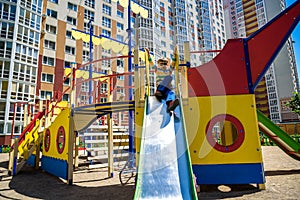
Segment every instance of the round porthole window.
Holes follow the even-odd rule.
[[[244,129],[240,121],[236,118],[231,115],[225,114],[221,114],[212,118],[206,127],[206,137],[210,145],[217,150],[223,152],[232,152],[239,148],[242,144],[245,136]]]
[[[60,154],[63,152],[65,145],[65,131],[63,126],[60,126],[57,133],[56,142],[58,154],[59,152]]]
[[[50,147],[50,131],[48,128],[45,132],[44,143],[44,148],[46,152],[48,152]]]

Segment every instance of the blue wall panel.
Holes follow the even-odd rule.
[[[261,184],[265,183],[264,171],[262,163],[252,163],[248,164],[229,164],[207,165],[193,165],[193,171],[197,178],[197,184],[249,184],[253,183],[257,184]]]
[[[67,161],[63,160],[61,160],[45,156],[44,155],[41,159],[41,169],[45,171],[58,177],[60,177],[66,180],[67,180],[67,177],[68,165]]]

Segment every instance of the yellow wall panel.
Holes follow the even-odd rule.
[[[254,95],[230,95],[228,96],[198,97],[190,98],[187,106],[184,106],[187,133],[190,146],[190,152],[193,165],[194,164],[215,164],[248,163],[262,163],[262,155],[259,137],[259,132],[257,122],[255,100]],[[244,140],[240,147],[234,151],[230,152],[221,152],[217,150],[211,145],[209,143],[206,137],[206,128],[212,118],[221,114],[228,114],[238,119],[243,126],[245,135]]]
[[[46,128],[44,132],[43,145],[43,155],[54,158],[68,161],[68,156],[69,136],[69,122],[70,110],[69,108],[65,108],[56,118],[53,123],[52,123],[48,129],[50,130],[50,144],[49,149],[46,153],[45,146],[45,133],[47,129]],[[58,153],[56,142],[57,138],[58,131],[61,126],[65,127],[64,128],[65,134],[65,144],[62,154]]]

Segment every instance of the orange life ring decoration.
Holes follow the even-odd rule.
[[[57,133],[56,141],[56,145],[58,153],[60,154],[64,151],[65,143],[65,130],[63,126],[60,126]]]
[[[50,138],[51,140],[50,131],[48,128],[45,132],[44,143],[44,148],[47,153],[49,151],[51,142],[49,141],[51,141]]]

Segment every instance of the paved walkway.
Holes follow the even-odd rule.
[[[66,184],[63,180],[38,170],[27,168],[15,177],[7,176],[8,154],[0,154],[0,155],[0,199],[68,199],[72,200],[81,199],[122,200],[129,200],[133,198],[134,192],[134,186],[133,182],[125,186],[121,186],[119,180],[117,171],[113,178],[107,178],[107,173],[106,169],[81,170],[74,173],[74,185],[70,186]],[[277,147],[263,147],[263,154],[266,179],[266,190],[261,191],[256,189],[254,185],[212,186],[206,187],[202,187],[202,192],[198,194],[199,199],[261,199],[265,200],[270,199],[287,199],[292,200],[300,199],[300,162],[293,159],[286,155]]]

